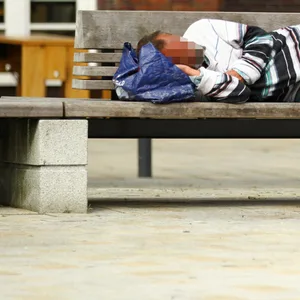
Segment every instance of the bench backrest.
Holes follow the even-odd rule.
[[[300,24],[300,13],[272,13],[224,12],[183,12],[179,11],[175,12],[157,11],[79,11],[77,15],[75,42],[75,50],[73,75],[75,76],[73,82],[73,88],[77,89],[94,90],[113,90],[113,85],[111,79],[117,68],[121,56],[121,52],[124,42],[130,42],[135,47],[140,38],[144,35],[159,30],[166,31],[175,34],[182,35],[189,26],[194,22],[202,18],[223,19],[261,27],[268,31],[280,28],[286,26]],[[81,50],[94,50],[92,53]]]

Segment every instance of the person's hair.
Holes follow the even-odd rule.
[[[138,42],[136,52],[137,50],[137,55],[139,56],[141,48],[145,45],[151,42],[157,50],[161,50],[163,49],[165,45],[165,41],[162,39],[158,39],[158,36],[162,34],[166,34],[169,35],[169,33],[166,33],[158,30],[148,35],[146,35]]]

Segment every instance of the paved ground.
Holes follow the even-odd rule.
[[[278,299],[295,300],[300,298],[300,241],[297,237],[300,233],[300,204],[297,200],[300,194],[299,185],[300,163],[300,141],[287,140],[279,141],[227,141],[223,140],[213,141],[168,141],[162,140],[154,142],[154,170],[155,180],[136,180],[136,141],[105,141],[90,141],[90,160],[89,167],[91,208],[88,215],[39,215],[25,211],[0,207],[0,299],[44,299],[105,299],[138,300],[142,299],[231,300],[247,299],[260,300]],[[188,203],[169,204],[171,200],[181,201],[192,200]],[[127,199],[121,205],[111,201]]]
[[[1,299],[43,300],[70,299],[112,299],[129,300],[151,299],[213,300],[280,299],[295,300],[300,298],[300,239],[299,206],[235,206],[231,205],[169,206],[94,206],[89,215],[13,215],[14,211],[1,209],[0,224],[0,281]]]
[[[168,199],[188,199],[192,200],[211,199],[269,199],[295,199],[300,198],[300,140],[239,140],[153,140],[153,180],[137,180],[137,140],[105,140],[101,141],[89,140],[89,164],[90,194],[91,199],[142,199],[149,198],[158,200],[163,198]]]

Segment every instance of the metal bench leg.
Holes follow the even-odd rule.
[[[138,174],[139,177],[152,177],[152,158],[151,151],[152,149],[151,144],[151,139],[145,138],[138,140],[138,153],[139,157]]]

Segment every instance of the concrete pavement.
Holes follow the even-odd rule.
[[[89,193],[91,199],[140,199],[149,198],[158,200],[162,198],[180,198],[193,200],[210,199],[272,199],[276,198],[285,199],[297,199],[300,195],[300,140],[226,140],[222,139],[212,140],[153,140],[153,180],[143,180],[137,179],[137,140],[89,140],[89,165],[88,169],[89,183]]]
[[[14,300],[98,299],[112,299],[129,300],[152,299],[211,300],[280,299],[295,300],[300,298],[300,239],[299,205],[267,205],[263,206],[217,205],[162,205],[104,206],[94,204],[88,215],[41,215],[33,214],[15,215],[16,211],[0,209],[0,283],[1,299]]]
[[[300,231],[299,175],[300,171],[300,141],[292,140],[238,140],[202,140],[154,141],[154,180],[140,180],[136,179],[136,140],[103,141],[89,141],[90,210],[88,214],[81,215],[65,214],[54,214],[40,215],[22,210],[0,207],[0,299],[8,300],[105,299],[138,300],[142,299],[217,300],[275,300],[280,299],[295,300],[300,298],[300,242],[298,238]],[[175,199],[177,203],[168,203]]]

